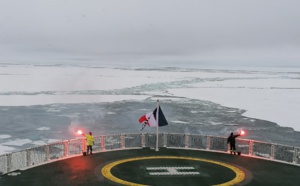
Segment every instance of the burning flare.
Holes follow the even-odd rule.
[[[246,134],[244,130],[241,129],[239,133],[241,136],[245,135]]]
[[[80,135],[83,134],[82,130],[78,130],[77,133],[78,134]]]

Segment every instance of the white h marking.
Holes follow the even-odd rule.
[[[190,172],[192,171],[186,172],[181,172],[181,171],[179,172],[178,170],[195,170],[195,168],[193,167],[146,167],[146,170],[152,170],[150,171],[160,170],[160,172],[150,172],[149,175],[200,175],[200,173],[198,172]],[[162,170],[165,170],[165,172],[162,172]]]

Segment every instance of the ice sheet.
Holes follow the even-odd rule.
[[[226,107],[231,107],[246,110],[243,115],[254,119],[260,119],[274,122],[281,126],[290,127],[297,131],[300,131],[300,117],[299,113],[300,107],[300,72],[295,69],[257,70],[252,68],[250,71],[233,69],[219,70],[215,69],[209,70],[171,68],[155,69],[149,69],[145,68],[135,69],[95,68],[72,66],[46,66],[2,65],[0,68],[0,106],[3,106],[2,111],[9,111],[9,106],[21,106],[44,105],[58,103],[110,103],[127,100],[142,101],[149,99],[165,99],[179,102],[186,98],[209,101],[220,104]],[[5,140],[0,147],[0,154],[15,149],[8,146],[21,146],[25,144],[33,144],[37,145],[59,141],[59,139],[37,141],[33,141],[28,139],[18,139],[14,138],[10,141],[11,135],[1,134],[0,139]],[[51,127],[42,125],[36,128],[37,131],[50,131]],[[60,113],[61,109],[57,107],[46,110],[50,113]],[[175,120],[171,122],[177,123],[188,124],[186,121]],[[118,114],[115,112],[106,111],[106,115],[111,115]],[[190,112],[196,114],[201,111],[191,109]],[[217,125],[219,123],[210,123]]]

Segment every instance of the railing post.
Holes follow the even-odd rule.
[[[45,152],[46,156],[45,159],[46,157],[45,161],[49,161],[50,159],[50,150],[49,145],[46,145],[45,148]]]
[[[145,134],[143,132],[141,135],[141,145],[143,149],[145,146]]]
[[[211,137],[209,136],[207,136],[207,140],[206,149],[209,150],[210,150],[211,146],[210,141],[211,143]]]
[[[10,172],[12,169],[12,154],[10,153],[11,154],[7,154],[7,166],[6,169],[7,167],[7,172]]]
[[[230,144],[227,144],[227,152],[229,153],[230,152],[231,154]]]
[[[101,136],[101,148],[104,152],[105,150],[105,136]]]
[[[271,146],[271,159],[274,159],[275,157],[275,144],[272,143]]]
[[[190,135],[191,134],[187,133],[185,135],[185,148],[188,148],[189,146],[189,139]]]
[[[69,150],[68,147],[69,141],[65,140],[67,141],[62,142],[64,143],[64,157],[67,157],[69,153],[68,154]]]
[[[249,155],[252,156],[253,156],[253,140],[250,140],[249,143]]]
[[[167,133],[163,133],[163,147],[167,147],[167,138],[168,134]]]
[[[82,138],[82,150],[83,152],[87,152],[87,150],[86,147],[87,149],[86,144],[86,139],[84,138]]]
[[[30,149],[26,149],[26,165],[29,166],[31,165],[31,150]]]
[[[126,148],[125,147],[125,135],[123,132],[120,137],[121,144],[120,144],[122,149]]]
[[[293,161],[293,163],[298,164],[298,160],[299,156],[298,158],[299,149],[298,148],[294,148]]]

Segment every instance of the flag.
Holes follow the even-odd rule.
[[[156,116],[157,118],[157,108],[152,112],[147,114],[140,117],[139,121],[140,123],[144,123],[151,127],[156,127],[158,123],[158,125],[159,127],[163,126],[168,125],[168,123],[160,107],[159,106],[158,121],[158,122],[157,121]]]

